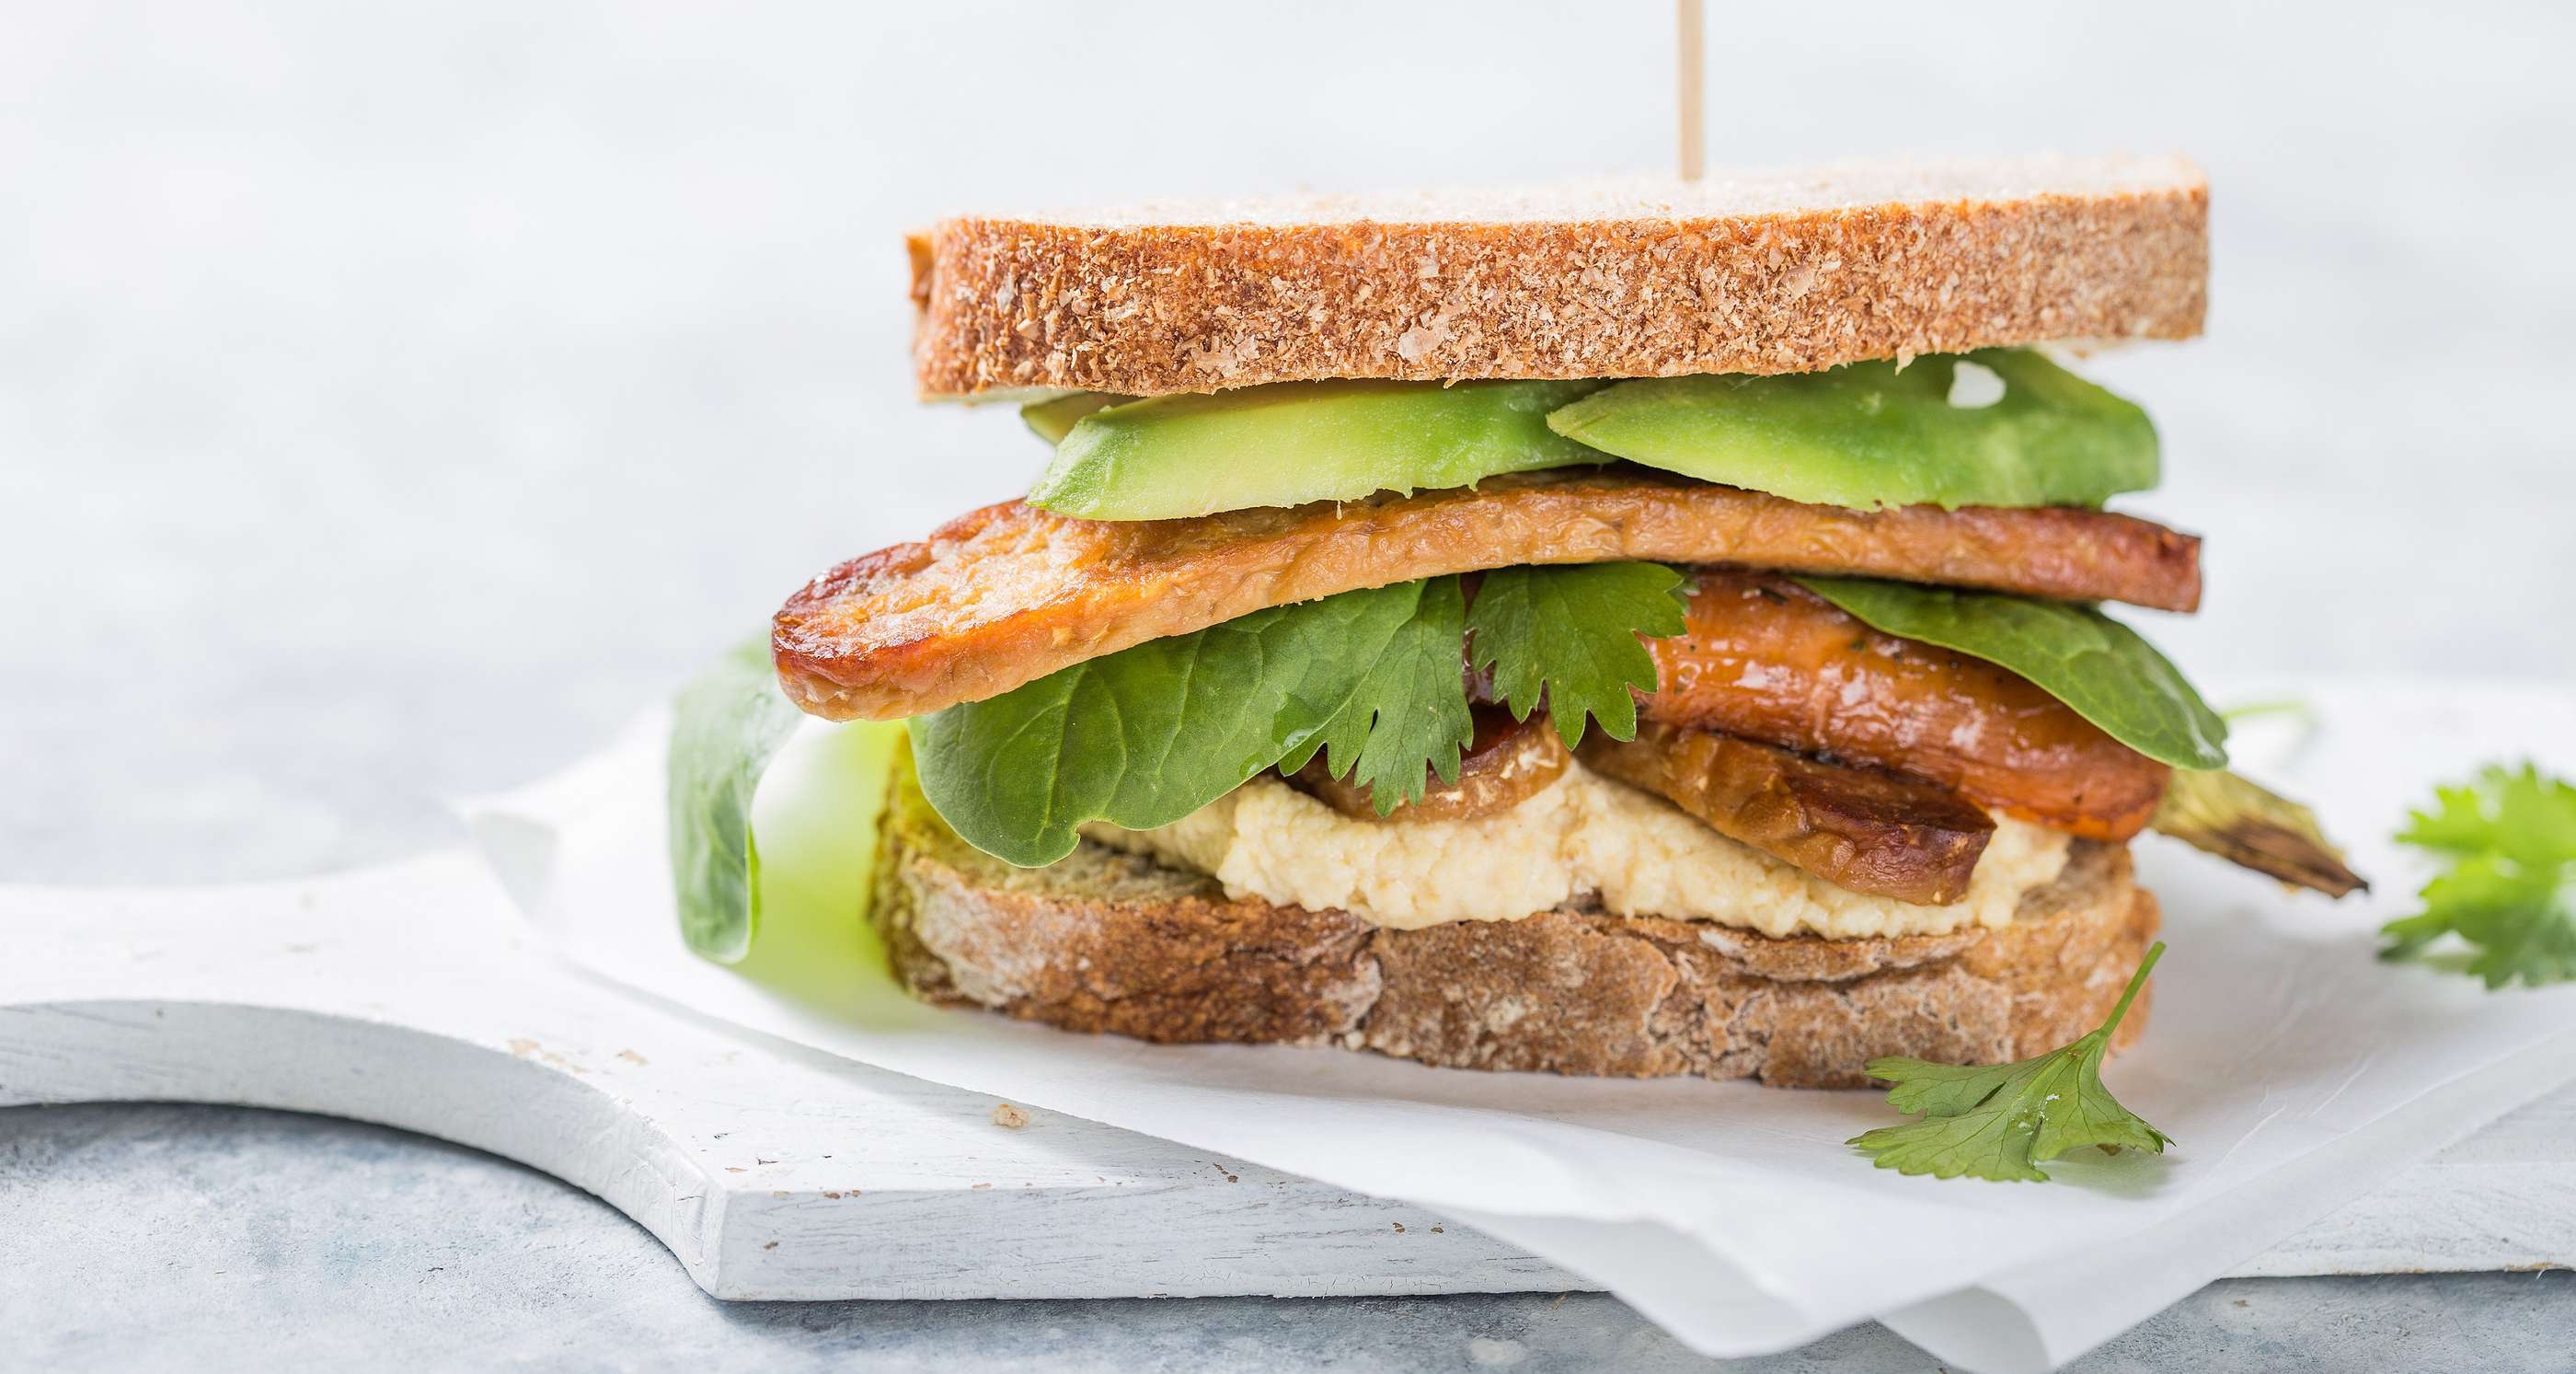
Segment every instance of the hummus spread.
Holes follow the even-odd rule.
[[[1088,839],[1212,875],[1232,895],[1315,909],[1341,908],[1380,926],[1408,929],[1452,921],[1517,919],[1593,895],[1610,914],[1702,920],[1776,936],[1811,935],[1834,939],[1930,934],[2009,924],[2023,893],[2057,877],[2070,841],[2063,833],[2002,817],[1962,899],[1934,907],[1849,891],[1724,836],[1658,797],[1587,771],[1578,761],[1551,785],[1507,811],[1462,820],[1380,821],[1348,818],[1272,777],[1260,777],[1176,823],[1140,832],[1096,822],[1082,828]]]

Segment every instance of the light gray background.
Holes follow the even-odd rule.
[[[523,780],[571,760],[825,565],[1019,488],[1042,455],[1006,411],[916,407],[909,392],[900,231],[947,211],[1194,193],[1539,179],[1665,167],[1671,155],[1668,11],[1662,4],[1085,5],[8,3],[0,9],[0,778],[0,881],[182,881],[279,875],[383,859],[455,838],[438,797]],[[2097,373],[2149,406],[2167,438],[2167,486],[2129,505],[2210,535],[2206,614],[2148,628],[2204,682],[2348,670],[2576,678],[2576,465],[2566,423],[2576,292],[2563,241],[2576,216],[2576,18],[2563,6],[1713,4],[1709,77],[1712,161],[1762,164],[1881,152],[2185,150],[2212,172],[2217,263],[2209,339],[2104,359]],[[451,1317],[633,1255],[638,1236],[603,1208],[468,1154],[252,1114],[0,1114],[0,1195],[39,1207],[42,1264],[0,1263],[0,1314],[55,1319],[59,1352],[150,1349],[73,1340],[81,1298],[146,1272],[155,1246],[208,1238],[165,1273],[190,1300],[130,1312],[124,1328],[183,1342],[216,1293],[293,1314],[363,1277],[332,1254],[424,1267],[440,1244],[493,1274]],[[352,1149],[392,1187],[432,1188],[463,1241],[265,1178],[340,1176]],[[2297,1286],[2269,1341],[2424,1301],[2405,1285]],[[577,1285],[547,1323],[586,1323],[597,1363],[650,1362],[675,1350]],[[210,1255],[268,1217],[272,1282],[246,1296],[206,1276]],[[92,1141],[162,1131],[204,1184],[183,1199],[153,1187],[163,1156]],[[1350,1303],[1279,1329],[1315,1360],[1377,1309]],[[1180,1306],[1100,1310],[1083,1330],[1171,1333],[1195,1320]],[[2227,1332],[2207,1297],[2167,1317],[2188,1340]],[[796,1316],[705,1318],[709,1348]],[[141,1229],[76,1224],[97,1189]],[[540,1245],[511,1221],[535,1195],[557,1209]]]

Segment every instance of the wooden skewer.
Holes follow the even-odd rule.
[[[1697,181],[1703,174],[1704,149],[1703,84],[1704,19],[1703,0],[1677,0],[1677,81],[1680,178],[1685,181]]]

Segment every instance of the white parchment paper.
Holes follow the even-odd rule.
[[[2149,1034],[2105,1071],[2114,1093],[2180,1143],[2165,1156],[2061,1159],[2049,1185],[1909,1178],[1876,1168],[1841,1143],[1863,1129],[1899,1121],[1879,1093],[1778,1091],[1742,1083],[1576,1079],[1435,1069],[1340,1049],[1145,1045],[913,1003],[856,947],[761,949],[739,970],[700,961],[681,944],[666,882],[661,721],[641,721],[617,748],[557,779],[470,807],[468,816],[511,892],[563,954],[611,978],[707,1014],[884,1068],[1106,1122],[1447,1213],[1599,1283],[1702,1352],[1726,1357],[1780,1350],[1874,1317],[1956,1366],[1997,1374],[2052,1368],[2130,1326],[2494,1118],[2576,1077],[2576,987],[2491,993],[2466,975],[2376,961],[2376,925],[2408,910],[2425,869],[2387,840],[2409,806],[2486,760],[2524,758],[2576,772],[2576,692],[2371,681],[2308,691],[2319,726],[2293,749],[2239,749],[2240,767],[2314,804],[2378,892],[2339,904],[2297,895],[2151,835],[2137,843],[2143,878],[2162,898],[2170,950],[2158,971]]]

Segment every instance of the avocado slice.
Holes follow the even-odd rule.
[[[2029,351],[1999,349],[1917,358],[1904,368],[1885,360],[1784,376],[1701,375],[1621,381],[1567,405],[1547,417],[1555,432],[1612,455],[1706,481],[1757,490],[1802,502],[1857,508],[1910,504],[2015,506],[2098,505],[2112,495],[2154,487],[2160,466],[2156,432],[2141,408]]]
[[[1171,395],[1102,406],[1074,417],[1028,500],[1055,513],[1089,519],[1144,520],[1195,516],[1236,509],[1358,499],[1377,492],[1465,487],[1492,475],[1610,459],[1549,428],[1548,413],[1604,385],[1598,381],[1501,381],[1438,383],[1341,380],[1279,383],[1208,394]],[[1043,434],[1085,396],[1053,401],[1045,418],[1024,410],[1032,428]]]
[[[1124,403],[1134,398],[1105,392],[1071,391],[1023,404],[1020,409],[1021,418],[1031,431],[1051,444],[1060,443],[1079,419],[1109,406]]]

